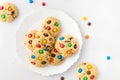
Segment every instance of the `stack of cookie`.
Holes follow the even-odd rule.
[[[25,43],[26,47],[30,49],[31,51],[29,59],[30,63],[34,65],[35,66],[39,67],[43,67],[47,65],[48,64],[54,65],[58,65],[62,63],[66,58],[72,56],[72,54],[76,53],[77,49],[78,49],[78,45],[77,41],[73,36],[69,35],[65,35],[61,36],[57,39],[55,38],[57,38],[59,33],[60,33],[62,29],[61,30],[61,25],[59,20],[53,17],[47,17],[44,21],[41,26],[41,30],[37,31],[38,30],[33,30],[29,32],[25,35]]]

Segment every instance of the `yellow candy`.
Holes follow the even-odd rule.
[[[58,31],[57,28],[52,28],[54,29],[51,31],[56,32]]]
[[[41,61],[43,59],[41,57],[37,57],[39,58],[37,59]]]
[[[41,42],[44,44],[48,43],[47,42],[47,40],[45,39]]]
[[[83,16],[82,20],[86,21],[87,19],[87,17],[85,16]]]
[[[12,11],[12,8],[10,7],[9,6],[8,11]]]
[[[92,65],[88,65],[87,67],[88,69],[92,69]]]

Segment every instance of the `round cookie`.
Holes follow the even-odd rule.
[[[46,51],[51,51],[54,45],[55,41],[54,37],[51,36],[47,30],[45,30],[37,32],[35,36],[39,38],[34,39],[32,45],[34,50],[35,47],[36,48],[40,48],[45,50]]]
[[[10,3],[6,3],[8,2],[4,3],[1,5],[0,6],[0,21],[5,22],[12,22],[18,15],[18,10],[14,4]]]
[[[33,49],[32,43],[33,41],[36,37],[35,34],[39,31],[33,30],[29,32],[25,35],[25,39],[24,43],[28,49],[29,48],[30,50],[34,50]]]
[[[60,22],[57,18],[53,17],[47,17],[44,21],[41,26],[42,28],[42,30],[46,30],[50,32],[50,33],[53,37],[57,37],[57,36],[61,31],[61,26]]]
[[[73,54],[77,52],[78,48],[78,44],[77,41],[73,36],[69,35],[62,35],[64,36],[60,36],[57,40],[55,46],[56,49],[61,53],[63,53],[61,54],[65,57],[69,57],[73,55]]]
[[[95,65],[91,64],[92,63],[84,62],[86,63],[82,63],[77,67],[76,72],[76,74],[79,79],[80,80],[96,80],[98,73],[98,71]]]
[[[33,65],[37,67],[42,67],[46,66],[49,62],[49,53],[42,49],[37,49],[39,48],[35,49],[32,53],[31,52],[29,58],[29,62]]]
[[[54,48],[51,52],[49,56],[50,56],[50,61],[49,61],[51,65],[55,65],[53,66],[60,65],[62,63],[64,63],[62,62],[66,59],[62,56],[62,54],[58,52],[59,51]]]

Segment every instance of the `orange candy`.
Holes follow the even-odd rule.
[[[35,33],[35,38],[40,38],[40,36],[36,34]]]
[[[67,53],[68,55],[72,55],[72,50],[68,50]]]
[[[85,35],[85,39],[89,39],[91,37],[88,35],[89,34]]]
[[[12,11],[12,7],[9,6],[8,9],[8,11]]]
[[[52,59],[51,57],[49,62],[53,62],[54,61],[53,58]]]

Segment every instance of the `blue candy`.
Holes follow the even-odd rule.
[[[107,56],[106,59],[109,60],[112,58],[109,56]]]
[[[58,39],[63,40],[64,40],[64,37],[63,36]]]
[[[78,71],[80,74],[82,72],[82,68],[79,68]]]
[[[32,55],[31,58],[34,59],[35,59],[35,55]]]
[[[57,56],[58,59],[62,59],[62,56],[60,55]]]
[[[45,51],[49,51],[48,47],[47,49],[46,47]]]
[[[33,0],[29,0],[29,3],[33,3]]]

